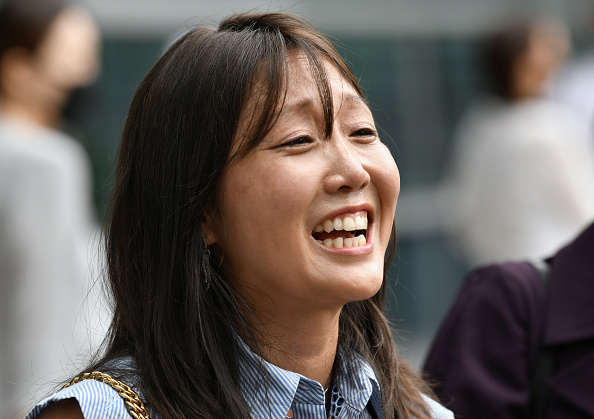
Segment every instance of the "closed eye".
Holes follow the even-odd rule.
[[[374,130],[370,128],[363,128],[358,130],[357,130],[352,133],[351,136],[356,137],[358,137],[362,139],[367,139],[365,138],[372,140],[376,138],[377,138],[377,131]]]
[[[376,131],[369,128],[363,128],[353,132],[352,136],[353,135],[358,136],[368,136],[377,135],[377,133]]]
[[[299,137],[294,139],[287,142],[281,144],[277,146],[277,148],[286,147],[295,147],[311,143],[314,142],[312,138],[308,136],[301,136]]]

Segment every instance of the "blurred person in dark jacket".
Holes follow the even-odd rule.
[[[436,391],[442,402],[455,413],[456,417],[478,419],[483,418],[514,419],[534,417],[584,419],[594,417],[594,313],[594,224],[592,224],[572,242],[546,261],[548,274],[539,274],[533,265],[527,262],[510,262],[491,265],[475,270],[469,275],[461,289],[431,348],[424,367],[426,375],[437,385]],[[545,413],[536,416],[538,410]]]
[[[0,418],[7,418],[30,405],[28,397],[33,398],[31,383],[43,383],[62,378],[75,361],[77,352],[85,349],[88,341],[85,316],[94,316],[93,309],[86,314],[82,308],[85,296],[89,289],[89,261],[97,237],[91,195],[91,180],[89,159],[81,145],[61,130],[63,111],[72,91],[93,81],[97,75],[100,40],[98,30],[90,15],[81,9],[59,0],[8,0],[0,7]]]

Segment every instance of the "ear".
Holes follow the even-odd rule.
[[[209,246],[217,242],[217,236],[215,232],[215,223],[212,215],[209,211],[204,214],[204,220],[201,225],[202,233],[205,238],[207,243]]]

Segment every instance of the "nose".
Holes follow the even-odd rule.
[[[341,138],[337,139],[335,138],[329,140],[327,152],[330,165],[330,170],[327,176],[324,180],[324,190],[328,193],[333,194],[339,192],[350,192],[365,188],[370,182],[370,177],[369,173],[366,169],[363,158],[357,149],[357,145],[352,143],[349,139]]]

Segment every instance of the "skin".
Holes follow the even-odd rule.
[[[233,161],[222,176],[219,210],[208,218],[203,226],[208,242],[221,247],[227,276],[258,316],[252,325],[265,338],[260,342],[266,359],[279,367],[299,373],[327,387],[336,352],[340,311],[345,303],[369,298],[377,292],[383,281],[384,255],[389,241],[399,189],[399,174],[393,158],[385,145],[378,138],[372,114],[364,101],[331,64],[325,64],[330,79],[335,111],[335,122],[330,138],[323,138],[323,113],[316,86],[311,75],[308,61],[298,54],[289,57],[290,69],[286,101],[277,123],[261,143],[244,158]],[[367,246],[355,248],[331,249],[319,244],[312,236],[313,229],[324,220],[366,209],[370,221]],[[249,106],[242,118],[249,118]]]
[[[73,398],[67,399],[51,403],[38,417],[38,419],[84,419],[83,415],[77,400]]]
[[[514,98],[518,100],[535,97],[541,94],[546,83],[562,63],[567,55],[570,48],[569,37],[564,27],[554,22],[544,21],[532,28],[529,40],[527,50],[518,58],[513,67],[513,92]]]

